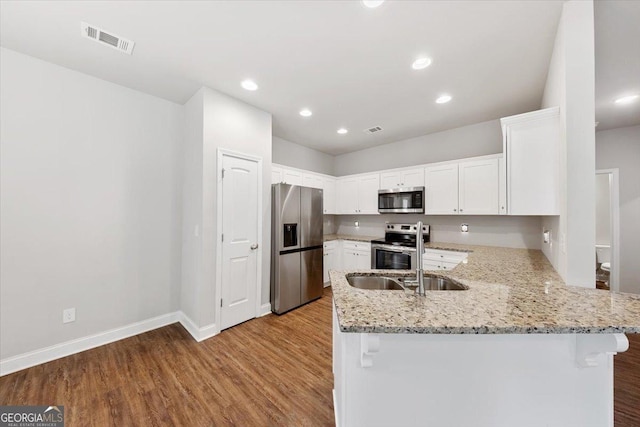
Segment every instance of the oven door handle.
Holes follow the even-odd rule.
[[[372,245],[373,250],[377,249],[381,249],[387,251],[398,253],[413,254],[411,253],[416,252],[415,249],[403,248],[397,248],[392,246],[380,245]]]

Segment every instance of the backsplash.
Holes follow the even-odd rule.
[[[339,217],[335,215],[323,215],[323,234],[325,235],[332,234],[336,234],[337,232],[337,225],[336,221]]]
[[[419,220],[431,226],[431,241],[479,245],[535,249],[540,249],[542,242],[542,224],[541,217],[509,216],[428,216],[416,214],[401,215],[386,214],[382,215],[325,215],[324,221],[325,227],[325,234],[340,234],[384,237],[384,228],[386,223],[415,223]],[[469,225],[469,232],[461,233],[460,226],[464,223]],[[358,227],[354,226],[357,220]]]

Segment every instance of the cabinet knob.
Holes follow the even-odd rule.
[[[454,208],[453,211],[456,212],[458,210]]]
[[[460,212],[463,212],[463,209],[460,209]]]

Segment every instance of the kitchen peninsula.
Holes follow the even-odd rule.
[[[357,289],[349,285],[345,276],[354,272],[334,271],[330,272],[334,301],[334,403],[337,426],[433,425],[438,426],[589,426],[613,426],[613,354],[627,350],[628,342],[624,333],[640,333],[640,296],[566,286],[541,252],[536,250],[430,243],[427,248],[470,251],[467,260],[445,275],[469,287],[464,291],[428,291],[424,298],[407,291]],[[358,274],[411,275],[405,271],[364,270]]]

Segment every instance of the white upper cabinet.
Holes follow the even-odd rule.
[[[282,183],[294,185],[303,185],[303,174],[299,171],[278,166],[272,166],[272,178],[271,180],[272,184],[278,183]]]
[[[378,214],[378,208],[377,203],[379,184],[379,174],[369,174],[359,176],[340,178],[337,181],[337,196],[336,200],[337,206],[337,213],[342,214]]]
[[[506,206],[507,208],[506,196],[507,198],[506,191],[506,170],[504,156],[499,158],[498,166],[499,174],[499,211],[500,215],[506,215],[507,213]]]
[[[481,215],[492,215],[499,214],[500,193],[499,176],[499,159],[495,158],[461,162],[429,167],[425,168],[425,214],[454,215],[458,214]]]
[[[371,175],[362,176],[359,178],[358,189],[358,193],[359,213],[372,214],[378,214],[378,201],[379,179],[379,174],[373,174]]]
[[[461,214],[486,215],[492,215],[499,214],[499,163],[497,158],[491,159],[475,161],[461,162],[458,165],[459,177],[458,185],[459,191],[459,205],[458,212]]]
[[[358,178],[352,177],[354,178],[339,178],[337,181],[337,185],[336,210],[338,214],[354,214],[358,213]]]
[[[302,176],[302,185],[306,187],[316,188],[321,189],[323,189],[323,180],[321,176],[309,173],[303,173]]]
[[[503,147],[505,155],[505,164],[507,212],[510,215],[559,215],[559,173],[560,169],[559,156],[560,134],[559,107],[545,109],[501,119],[503,135]]]
[[[403,187],[418,187],[424,185],[424,171],[423,167],[418,169],[414,169],[397,171],[386,172],[380,173],[380,189],[387,189]]]
[[[323,204],[324,214],[336,214],[336,180],[335,178],[326,177],[322,179],[323,191]]]
[[[296,170],[284,169],[283,176],[283,182],[287,184],[296,185],[303,185],[303,182],[302,173]]]
[[[272,184],[277,183],[284,183],[294,185],[301,185],[307,187],[318,188],[323,190],[323,214],[336,214],[336,178],[329,176],[273,164],[272,167]]]
[[[275,184],[283,182],[283,171],[282,167],[272,166],[272,173],[271,184]]]
[[[452,215],[458,213],[458,163],[444,165],[425,168],[425,214],[445,214]]]

